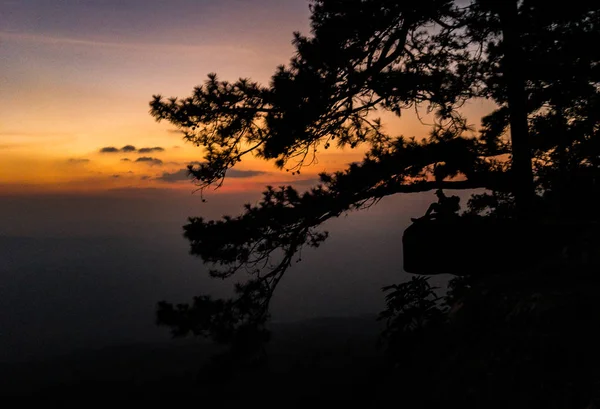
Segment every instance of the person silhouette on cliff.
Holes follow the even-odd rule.
[[[458,216],[458,212],[460,209],[460,198],[457,196],[453,196],[447,197],[444,193],[442,189],[438,189],[435,193],[438,199],[438,203],[432,203],[427,210],[424,216],[417,218],[411,218],[413,222],[425,220],[446,220]]]

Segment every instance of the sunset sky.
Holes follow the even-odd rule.
[[[182,170],[189,162],[202,160],[202,150],[185,143],[168,123],[157,123],[148,113],[152,95],[185,97],[213,71],[222,79],[232,81],[244,76],[266,84],[278,65],[287,62],[294,52],[291,42],[293,31],[309,32],[308,1],[297,0],[0,0],[0,259],[0,353],[0,361],[61,348],[101,345],[124,340],[146,340],[155,335],[167,336],[166,330],[154,327],[154,310],[157,300],[185,301],[200,293],[218,293],[221,284],[209,279],[205,265],[187,255],[189,244],[182,236],[181,227],[190,215],[217,218],[225,214],[239,214],[243,203],[256,201],[265,185],[293,184],[304,188],[314,184],[318,172],[339,170],[362,157],[362,151],[330,151],[319,157],[319,163],[298,176],[276,170],[273,164],[249,158],[230,171],[224,187],[203,204]],[[381,287],[402,279],[401,236],[411,217],[420,216],[435,198],[432,192],[386,198],[374,208],[325,223],[331,238],[317,251],[305,251],[302,263],[293,267],[274,303],[274,318],[282,319],[375,313],[382,307]],[[386,117],[388,133],[424,137],[428,129],[408,114],[401,119]],[[469,119],[475,122],[490,106],[479,102],[468,107]]]
[[[182,170],[189,162],[201,159],[202,151],[183,142],[181,135],[166,123],[157,123],[148,113],[148,103],[153,94],[185,97],[213,71],[226,80],[248,77],[266,84],[278,64],[286,63],[293,54],[291,40],[293,31],[308,32],[309,18],[308,2],[304,0],[213,1],[203,0],[70,0],[58,1],[36,0],[1,0],[0,8],[0,190],[6,194],[53,192],[77,193],[129,187],[159,187],[173,189],[193,189]],[[283,183],[293,179],[288,174],[277,171],[272,164],[250,158],[239,165],[226,182],[223,191],[258,190],[267,183]],[[306,170],[299,182],[307,184],[320,172],[340,169],[362,157],[362,152],[329,152],[319,158],[319,164]],[[427,131],[414,120],[396,120],[387,127],[393,133],[421,136]]]

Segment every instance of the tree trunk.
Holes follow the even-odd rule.
[[[523,67],[522,51],[520,46],[517,1],[504,1],[499,4],[499,15],[502,28],[504,53],[503,66],[503,73],[507,90],[507,99],[509,112],[512,147],[512,167],[513,189],[517,210],[517,217],[524,221],[530,220],[532,216],[534,195],[534,189],[531,154],[528,131],[527,97],[525,87],[525,80],[522,75]]]

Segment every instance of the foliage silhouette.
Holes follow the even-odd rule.
[[[390,377],[390,385],[403,385],[402,402],[410,407],[425,408],[439,406],[469,408],[487,407],[494,408],[512,407],[545,408],[596,407],[589,402],[599,402],[600,394],[598,372],[600,356],[596,326],[600,311],[596,300],[599,281],[595,275],[581,275],[572,279],[566,290],[564,277],[560,275],[523,275],[501,276],[493,275],[457,277],[451,281],[448,295],[439,299],[425,278],[414,279],[397,287],[388,297],[388,308],[381,314],[390,323],[383,335],[390,361],[396,365]],[[417,293],[428,299],[426,311],[433,319],[420,321],[424,310],[411,307],[419,303]],[[405,324],[417,321],[425,323],[417,327]]]
[[[441,304],[443,298],[437,295],[435,290],[439,289],[430,285],[426,276],[413,276],[411,281],[396,285],[387,286],[382,289],[387,292],[386,299],[386,309],[379,314],[379,320],[385,320],[386,327],[381,336],[395,346],[407,339],[407,334],[416,334],[422,332],[425,327],[435,327],[444,321],[446,317],[446,310]]]
[[[158,304],[158,323],[171,327],[175,335],[200,334],[231,343],[249,327],[263,328],[268,318],[268,306],[274,290],[302,247],[318,247],[328,236],[318,228],[325,221],[349,211],[368,207],[387,195],[442,189],[486,188],[486,193],[474,195],[468,203],[468,216],[501,220],[516,219],[520,221],[597,220],[599,147],[599,48],[589,46],[600,41],[598,6],[574,1],[567,7],[549,7],[539,0],[503,1],[473,0],[467,4],[446,0],[403,1],[373,0],[316,0],[311,2],[311,36],[294,33],[295,55],[287,65],[278,67],[267,86],[242,78],[235,82],[221,81],[214,73],[188,97],[164,99],[157,94],[150,103],[151,114],[157,121],[166,120],[181,130],[186,140],[204,148],[204,160],[188,169],[200,189],[222,185],[226,172],[250,154],[297,174],[315,161],[321,148],[366,146],[367,152],[362,162],[350,165],[345,171],[321,174],[319,185],[302,194],[290,186],[268,187],[258,205],[246,205],[241,216],[212,220],[192,217],[184,228],[193,253],[214,266],[210,276],[224,278],[248,272],[250,279],[235,285],[235,297],[226,301],[197,296],[192,305]],[[412,112],[433,115],[430,135],[423,139],[387,134],[375,110],[386,110],[398,115]],[[480,130],[470,126],[461,109],[468,102],[479,97],[495,101],[497,108],[483,118]],[[575,212],[583,198],[585,208]]]

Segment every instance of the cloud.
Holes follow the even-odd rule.
[[[74,136],[71,134],[66,134],[62,132],[45,132],[47,131],[39,132],[29,132],[10,130],[0,131],[0,136],[24,137],[42,137],[47,138],[47,137],[70,136]]]
[[[248,178],[261,175],[267,174],[269,172],[254,170],[247,170],[229,169],[226,173],[226,177],[231,178]],[[206,162],[193,161],[188,163],[188,165],[201,165]]]
[[[7,149],[11,149],[23,146],[24,145],[18,144],[0,144],[0,150]]]
[[[204,53],[212,54],[216,52],[222,52],[226,50],[230,52],[236,52],[248,56],[254,55],[252,50],[250,50],[246,47],[233,45],[232,46],[214,45],[191,45],[175,43],[162,43],[158,44],[150,43],[142,43],[117,41],[113,42],[105,41],[99,41],[70,37],[41,35],[4,31],[0,31],[0,38],[6,40],[53,45],[68,45],[79,46],[87,48],[92,47],[97,47],[113,49],[132,50],[155,52],[159,50],[167,52],[173,52],[193,54]]]
[[[180,181],[186,180],[190,180],[190,176],[188,174],[188,170],[187,168],[185,169],[181,169],[175,172],[169,173],[170,172],[165,172],[160,176],[155,179],[157,180],[169,183],[174,183]]]
[[[135,146],[128,144],[119,149],[113,146],[104,147],[100,149],[100,153],[116,153],[120,152],[125,153],[131,153],[136,152],[141,154],[148,153],[159,152],[163,152],[166,150],[163,148],[158,146],[152,147],[145,147],[138,150]]]
[[[157,158],[149,157],[144,156],[137,159],[134,161],[137,162],[146,163],[150,165],[162,165],[163,163],[163,161]]]
[[[226,173],[226,178],[248,178],[256,176],[263,175],[267,174],[268,172],[256,170],[247,170],[229,169]],[[196,161],[192,161],[187,164],[191,166],[204,164],[205,162]]]
[[[173,183],[181,181],[186,181],[191,180],[192,177],[188,174],[188,168],[183,168],[173,172],[164,172],[161,176],[154,178],[157,180],[169,183]],[[255,170],[243,170],[231,169],[226,172],[226,177],[231,178],[248,178],[260,175],[266,174],[267,172]],[[193,161],[188,163],[191,165],[199,165],[203,162]]]
[[[67,161],[68,163],[73,164],[78,164],[89,163],[90,161],[90,159],[84,158],[69,158]]]
[[[316,186],[320,183],[320,179],[318,178],[305,178],[307,179],[287,180],[283,181],[269,182],[270,185],[275,186],[286,186],[290,185],[296,187]]]
[[[267,173],[263,171],[251,170],[243,170],[231,169],[226,172],[226,177],[233,178],[247,178],[265,174]]]
[[[128,158],[122,158],[121,161],[128,162],[132,161]]]
[[[161,152],[165,151],[165,149],[157,146],[158,147],[150,147],[140,148],[138,151],[138,153],[148,153],[157,152]]]

